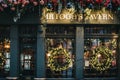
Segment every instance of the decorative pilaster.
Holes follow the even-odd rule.
[[[38,26],[37,37],[37,48],[36,61],[36,77],[39,78],[45,78],[45,27],[44,29],[43,25],[39,25],[41,26]]]
[[[83,80],[83,74],[84,60],[84,27],[76,27],[76,59],[75,57],[76,62],[75,67],[76,65],[76,80]]]
[[[10,77],[14,77],[15,78],[19,76],[19,45],[18,32],[18,26],[14,25],[13,24],[10,28],[10,41],[11,39],[10,48]]]

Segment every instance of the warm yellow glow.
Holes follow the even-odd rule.
[[[74,18],[76,17],[77,18],[75,14],[74,16],[75,10],[76,9],[72,8],[68,9],[66,8],[61,11],[61,13],[58,13],[54,11],[54,12],[49,9],[45,8],[43,8],[43,11],[41,21],[44,23],[50,22],[50,23],[54,22],[52,23],[56,22],[60,22],[57,20],[65,20],[62,22],[70,21]]]
[[[116,50],[113,50],[112,53],[116,53]]]
[[[0,53],[0,56],[2,56],[2,53]]]
[[[5,38],[4,44],[4,48],[9,49],[10,47],[10,40],[6,39]]]
[[[9,44],[5,44],[4,48],[5,48],[9,49],[10,47],[10,45]]]
[[[42,18],[41,19],[42,23],[72,23],[70,22],[76,23],[76,22],[78,23],[83,21],[84,18],[85,20],[85,22],[92,23],[112,23],[110,22],[114,20],[114,17],[112,13],[106,10],[105,10],[104,6],[101,10],[93,11],[95,10],[87,8],[84,10],[84,14],[81,13],[83,12],[77,13],[76,10],[74,8],[66,9],[68,8],[62,9],[61,13],[57,13],[57,12],[50,10],[52,9],[43,8]]]
[[[47,55],[49,58],[50,54],[50,53],[48,53]]]
[[[100,58],[101,56],[101,54],[98,54],[97,57]]]

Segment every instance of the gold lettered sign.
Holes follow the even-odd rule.
[[[60,12],[62,13],[58,13],[50,10],[51,9],[44,8],[43,11],[42,15],[41,20],[42,23],[55,24],[119,24],[119,20],[118,20],[116,15],[109,10],[109,11],[104,8],[103,8],[100,10],[94,10],[87,8],[83,11],[85,12],[79,12],[78,14],[74,8],[66,9],[64,9]]]

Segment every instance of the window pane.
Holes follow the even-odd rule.
[[[22,77],[29,75],[30,76],[34,75],[35,71],[35,58],[36,44],[36,39],[37,31],[37,27],[33,27],[32,25],[23,25],[23,27],[19,27],[19,33],[20,47],[20,65],[21,63],[20,67],[20,71],[21,73],[20,74],[24,76]]]
[[[85,52],[84,50],[84,63],[85,61],[84,70],[84,76],[87,77],[116,77],[117,75],[117,67],[116,62],[117,58],[116,54],[117,56],[117,30],[115,30],[115,29],[111,27],[107,28],[103,28],[105,29],[98,27],[87,27],[89,28],[85,28],[85,35],[84,48]],[[89,33],[89,34],[87,33],[88,31]],[[114,34],[114,35],[111,34],[115,33]],[[95,32],[93,32],[94,30]],[[95,33],[95,35],[93,34]]]
[[[4,77],[9,76],[10,64],[10,27],[8,26],[1,26],[0,29],[0,61],[1,59],[0,64],[0,72],[1,70],[0,75],[2,77]]]
[[[75,33],[75,28],[73,27],[63,26],[65,27],[59,26],[52,26],[54,25],[47,27],[46,32],[46,41],[45,39],[46,43],[46,77],[53,78],[61,77],[62,78],[67,78],[67,77],[69,78],[74,77],[75,73],[74,75],[75,68],[74,70],[74,59],[75,53],[74,55],[75,51],[74,49],[75,41],[75,37],[74,39],[75,35],[74,37]],[[69,56],[69,60],[71,60],[71,62],[66,69],[63,69],[63,67],[67,65],[67,61],[68,57]],[[52,69],[50,65],[52,64],[55,68],[56,69]],[[53,63],[51,62],[50,64],[50,59],[52,58],[53,62]],[[59,50],[54,52],[55,48],[56,49],[60,49]],[[50,54],[51,51],[53,51],[53,53]],[[64,52],[61,51],[64,50]],[[68,56],[66,56],[67,54]],[[53,57],[51,57],[52,55]],[[60,51],[62,52],[59,52]]]

